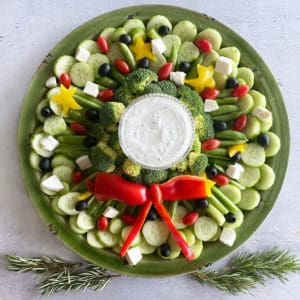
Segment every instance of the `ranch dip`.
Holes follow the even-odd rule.
[[[126,156],[133,161],[145,168],[154,170],[165,169],[174,165],[183,159],[190,151],[193,143],[195,130],[192,116],[189,110],[177,99],[171,96],[163,94],[149,94],[138,98],[128,106],[121,118],[119,126],[119,138],[121,147]]]

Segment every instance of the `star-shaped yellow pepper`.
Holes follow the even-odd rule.
[[[146,57],[154,61],[155,61],[155,56],[152,52],[152,48],[151,43],[144,43],[143,39],[141,37],[137,37],[137,38],[134,44],[130,46],[130,48],[134,54],[136,62],[137,61]]]
[[[205,179],[205,190],[206,196],[210,197],[212,195],[211,188],[217,183],[207,178],[205,171],[201,176],[202,177],[206,178]]]
[[[60,85],[60,93],[56,95],[52,96],[51,100],[52,100],[61,105],[62,107],[63,113],[66,115],[70,109],[78,110],[82,108],[74,99],[73,96],[75,92],[76,88],[74,87],[66,88],[62,85]]]
[[[188,85],[193,86],[196,91],[200,93],[206,88],[214,88],[215,86],[215,82],[213,77],[214,73],[214,68],[215,67],[211,66],[206,67],[199,64],[197,65],[197,69],[198,77],[196,78],[190,79],[186,79],[184,82]]]
[[[237,152],[244,152],[246,147],[246,144],[237,144],[239,145],[235,145],[228,148],[228,151],[229,157],[233,157]]]

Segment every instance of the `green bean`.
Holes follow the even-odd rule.
[[[83,155],[85,155],[89,154],[90,150],[86,149],[88,148],[82,149],[74,149],[71,147],[67,149],[65,148],[67,147],[61,147],[60,149],[59,145],[55,150],[54,152],[57,154],[61,154],[68,157],[73,159],[77,159],[79,157]]]
[[[94,197],[92,197],[89,202],[88,207],[86,211],[87,211],[87,214],[92,215],[94,215],[99,208],[100,210],[100,208],[103,204],[103,202],[99,201]]]
[[[170,53],[170,55],[168,61],[173,63],[173,66],[176,66],[177,62],[178,55],[178,51],[175,46],[172,46]]]
[[[83,146],[83,141],[86,137],[87,136],[73,135],[67,135],[63,136],[58,136],[57,139],[61,144],[69,145],[71,146],[78,145]]]
[[[98,109],[102,107],[102,103],[99,100],[93,99],[88,98],[84,96],[74,94],[76,95],[73,96],[75,100],[80,106],[93,109]]]
[[[224,206],[226,206],[228,210],[234,213],[240,210],[227,196],[216,187],[215,186],[211,189],[214,196],[221,202],[222,202]]]
[[[205,209],[206,214],[213,218],[217,223],[220,226],[222,226],[225,222],[226,221],[224,216],[216,207],[211,204]]]
[[[233,105],[222,105],[224,106],[220,106],[219,109],[215,110],[216,111],[211,111],[210,114],[212,116],[218,116],[231,113],[236,112],[240,111],[239,110],[237,106]]]
[[[183,205],[187,210],[188,211],[193,211],[194,209],[194,207],[192,203],[190,202],[192,201],[183,201],[181,202]]]
[[[218,98],[226,98],[232,95],[231,94],[232,89],[225,89],[223,90],[222,90],[218,96]]]
[[[213,157],[208,157],[208,161],[210,165],[218,165],[222,167],[226,168],[231,164],[231,160],[226,160],[223,158],[221,159]]]
[[[234,97],[227,97],[229,98],[216,99],[217,104],[221,106],[223,105],[234,104],[236,103],[238,98]]]
[[[239,131],[233,130],[223,130],[225,131],[220,131],[216,133],[215,137],[219,139],[239,140],[243,140],[247,141],[248,140],[245,134]]]
[[[96,78],[96,82],[101,85],[107,88],[112,89],[118,88],[120,84],[116,81],[106,76],[98,76],[100,77]]]
[[[239,111],[234,112],[221,115],[213,116],[212,115],[212,120],[215,121],[223,121],[228,122],[226,121],[231,121],[237,118],[241,115],[241,112]]]
[[[200,64],[201,66],[203,59],[204,55],[202,54],[200,54],[200,55],[197,59],[193,61],[189,72],[187,76],[187,79],[194,78],[196,78],[198,74],[197,69],[197,65]]]
[[[208,196],[209,204],[211,204],[215,207],[223,214],[224,214],[228,213],[228,209],[213,195],[212,194],[209,198]]]
[[[216,149],[208,151],[207,151],[204,153],[208,156],[216,156],[221,158],[225,158],[228,157],[228,153],[227,149],[221,148],[216,148]]]
[[[118,47],[120,51],[129,65],[130,66],[130,70],[132,71],[136,69],[136,66],[135,59],[132,53],[127,45],[123,43],[118,43]]]
[[[221,144],[219,145],[227,147],[228,146],[243,144],[247,141],[244,140],[221,140]]]
[[[169,210],[169,214],[171,218],[171,220],[174,216],[178,205],[178,201],[172,201],[171,203],[168,212]]]
[[[114,78],[115,79],[120,83],[123,84],[125,83],[125,76],[118,71],[115,67],[112,67],[111,70],[112,75]]]

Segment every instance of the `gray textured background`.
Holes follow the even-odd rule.
[[[79,259],[50,233],[33,208],[25,192],[18,166],[16,148],[18,115],[24,93],[36,68],[45,56],[65,35],[84,22],[100,14],[122,7],[149,3],[145,1],[104,1],[88,0],[84,1],[22,0],[0,1],[0,82],[1,120],[0,133],[1,137],[0,152],[0,255],[10,252],[15,252],[21,255],[37,255],[42,254],[55,255],[68,259]],[[289,166],[284,186],[273,210],[260,228],[240,249],[254,251],[275,244],[292,250],[300,256],[300,223],[299,184],[300,151],[299,116],[300,111],[299,92],[300,9],[298,0],[285,1],[259,0],[245,1],[181,1],[175,0],[162,3],[186,7],[213,16],[226,24],[236,31],[252,44],[266,61],[282,88],[289,115],[291,130],[291,152]],[[84,299],[170,299],[234,299],[225,293],[199,285],[185,276],[181,276],[158,279],[133,278],[125,276],[114,280],[101,294],[90,292],[84,294],[75,292],[69,296],[62,294],[51,297],[55,299]],[[5,269],[5,261],[1,257],[0,264],[0,300],[37,299],[41,298],[35,289],[36,275],[8,273]],[[299,277],[291,274],[289,283],[283,285],[277,280],[268,280],[265,287],[259,287],[252,292],[257,299],[299,299],[300,290]],[[238,299],[254,299],[250,294],[236,297]],[[162,4],[160,0],[151,3]]]

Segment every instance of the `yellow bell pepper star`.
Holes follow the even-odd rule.
[[[237,144],[239,145],[235,145],[228,148],[228,151],[229,157],[233,157],[237,152],[244,152],[246,147],[246,144]]]
[[[197,69],[198,77],[196,78],[190,79],[186,79],[184,82],[188,85],[193,86],[196,91],[200,93],[206,88],[214,88],[215,86],[215,81],[213,77],[214,73],[214,68],[215,67],[211,66],[206,67],[199,64],[197,65]]]
[[[78,110],[82,108],[74,99],[73,96],[75,92],[76,88],[74,87],[66,88],[62,85],[60,85],[60,93],[56,95],[52,96],[51,100],[52,100],[61,105],[64,114],[67,115],[69,109],[73,109]]]
[[[135,41],[134,45],[131,45],[130,48],[134,54],[136,62],[137,61],[146,57],[154,61],[155,61],[155,56],[152,52],[152,48],[151,43],[144,43],[143,39],[141,37],[137,37],[136,41]]]
[[[202,177],[206,178],[205,179],[205,190],[206,196],[210,197],[212,194],[211,189],[216,183],[216,182],[211,180],[207,178],[205,171],[201,176]]]

